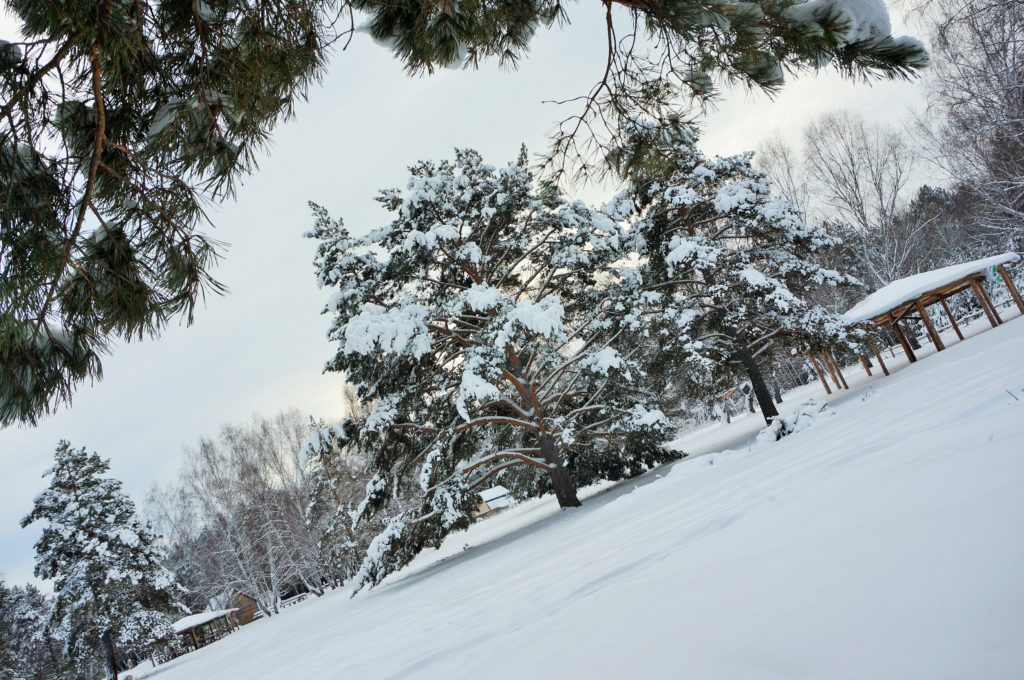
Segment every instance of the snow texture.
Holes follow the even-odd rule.
[[[902,680],[1007,679],[1020,677],[1024,628],[1024,494],[1024,362],[1007,360],[1024,354],[1024,320],[1015,319],[884,377],[865,378],[829,400],[836,415],[778,443],[722,451],[732,426],[718,428],[719,448],[597,495],[585,491],[584,508],[560,513],[551,498],[528,501],[447,538],[440,550],[426,553],[379,588],[350,600],[344,589],[313,599],[154,670],[160,680],[310,678],[455,679],[521,680],[525,678],[699,678],[703,680]],[[956,399],[936,399],[956,386]],[[783,409],[802,400],[786,398]]]
[[[382,351],[398,354],[408,353],[418,358],[429,351],[430,343],[425,322],[428,310],[421,305],[411,304],[395,309],[388,309],[368,302],[359,314],[355,315],[346,325],[344,329],[345,340],[343,348],[344,353],[372,354],[378,345]]]
[[[929,291],[954,282],[976,272],[986,271],[1001,264],[1021,262],[1021,256],[1013,252],[1007,252],[999,255],[921,273],[892,282],[869,296],[845,313],[845,318],[852,322],[868,321],[920,296]]]

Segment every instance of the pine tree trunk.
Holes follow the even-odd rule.
[[[780,416],[772,399],[769,389],[761,372],[749,349],[739,336],[735,329],[727,329],[726,333],[735,340],[737,357],[745,368],[751,383],[753,391],[766,423],[770,425],[773,419]]]
[[[560,508],[575,507],[581,506],[575,487],[566,469],[561,463],[561,458],[558,453],[557,446],[551,436],[544,434],[541,439],[541,450],[543,458],[548,465],[548,474]]]
[[[101,641],[103,646],[106,680],[117,680],[117,667],[115,650],[110,630],[106,628],[101,635]]]

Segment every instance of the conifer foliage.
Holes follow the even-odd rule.
[[[0,40],[0,424],[34,420],[61,401],[69,401],[77,382],[101,375],[100,357],[112,338],[125,341],[156,333],[175,315],[191,320],[194,306],[204,293],[221,289],[209,275],[219,245],[199,232],[205,203],[230,195],[239,176],[251,170],[269,133],[322,70],[336,7],[321,0],[198,0],[194,1],[54,0],[5,0],[2,6],[21,22],[22,41]]]
[[[36,498],[33,509],[21,522],[23,527],[36,522],[44,523],[42,535],[36,545],[36,576],[53,581],[55,599],[49,625],[64,642],[68,659],[80,663],[101,652],[108,680],[116,677],[116,646],[145,645],[171,632],[169,612],[175,608],[172,577],[160,564],[155,534],[136,516],[134,504],[122,490],[120,481],[104,476],[109,470],[109,463],[96,454],[62,441],[56,449],[54,466],[47,472],[51,485]]]
[[[474,491],[511,468],[532,469],[537,492],[553,491],[562,507],[579,505],[575,487],[599,479],[616,479],[638,473],[674,456],[658,447],[670,428],[636,358],[634,336],[646,333],[643,319],[634,313],[643,296],[635,270],[623,261],[626,235],[618,220],[618,203],[598,212],[534,182],[524,155],[502,169],[485,164],[475,151],[461,150],[452,161],[414,165],[406,190],[383,191],[378,199],[394,216],[393,222],[357,240],[320,208],[311,235],[321,241],[316,261],[320,284],[337,289],[326,311],[334,316],[330,334],[340,347],[327,369],[342,372],[374,406],[360,432],[360,446],[371,454],[374,476],[353,519],[360,521],[412,490],[423,498],[413,509],[397,513],[371,545],[357,581],[374,585],[426,546],[437,545],[448,532],[467,525]]]
[[[785,73],[813,70],[831,66],[850,77],[908,78],[928,63],[927,53],[918,39],[893,35],[884,0],[770,0],[702,2],[683,0],[604,0],[604,35],[593,36],[607,46],[607,58],[594,67],[600,78],[587,93],[569,93],[564,99],[583,108],[562,120],[554,135],[548,159],[559,174],[568,171],[582,178],[592,173],[601,154],[618,141],[619,124],[638,113],[661,121],[683,99],[705,100],[714,96],[718,83],[729,82],[774,92],[783,86]],[[570,20],[576,8],[561,0],[532,0],[510,3],[500,0],[467,0],[462,2],[354,0],[353,5],[370,16],[364,28],[379,42],[388,45],[413,73],[469,65],[496,57],[503,65],[514,65],[525,56],[535,33]]]

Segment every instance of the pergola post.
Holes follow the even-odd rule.
[[[849,389],[849,386],[842,372],[841,367],[835,357],[834,352],[831,349],[827,350],[827,354],[842,384],[844,389]]]
[[[827,350],[823,350],[820,354],[822,362],[836,387],[837,391],[843,388],[834,366],[830,359],[829,354]]]
[[[970,280],[970,285],[979,304],[982,308],[990,323],[993,328],[997,326],[1001,321],[997,321],[998,317],[995,315],[994,310],[990,308],[987,294],[975,278]]]
[[[1014,282],[1005,269],[1004,265],[999,265],[997,269],[1010,292],[1021,313],[1024,314],[1024,301]]]
[[[807,355],[812,365],[812,366],[825,390],[827,395],[831,395],[832,391],[821,369],[818,364],[813,352],[808,351]]]
[[[898,321],[890,313],[890,317],[892,320],[892,326],[903,349],[910,363],[915,363],[917,359],[903,330],[900,326]]]
[[[939,298],[944,311],[949,319],[952,327],[960,340],[964,340],[964,337],[957,322],[948,306],[945,298]]]
[[[873,338],[868,337],[868,342],[882,370],[884,375],[888,376],[889,372],[883,360],[880,352]]]
[[[867,358],[864,354],[858,353],[858,357],[868,377],[872,377],[872,373],[871,371],[869,362]]]
[[[915,301],[915,306],[937,351],[943,351],[945,348],[940,336],[935,328],[929,315],[923,303],[919,299]]]

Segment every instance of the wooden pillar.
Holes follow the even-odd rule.
[[[893,318],[892,326],[903,349],[910,363],[916,362],[917,359],[903,330],[900,326],[898,321]]]
[[[882,370],[884,375],[888,376],[889,372],[884,362],[877,346],[873,338],[869,337],[868,342]]]
[[[929,315],[923,303],[919,299],[915,302],[915,306],[937,351],[943,351],[945,348],[940,336],[935,328]]]
[[[197,637],[195,632],[195,628],[191,628],[193,629],[190,629],[191,636],[193,640],[194,645],[194,649],[199,649],[199,645]]]
[[[1004,282],[1007,286],[1021,313],[1024,314],[1024,301],[1014,282],[1005,269],[1004,265],[999,265],[997,268]]]
[[[965,339],[957,322],[948,306],[944,297],[939,299],[944,311],[949,319],[952,327],[961,341]]]
[[[832,391],[822,371],[817,362],[813,353],[809,351],[807,355],[819,379],[825,390],[827,395],[831,395]]]
[[[836,359],[834,354],[831,349],[826,351],[827,355],[833,366],[841,382],[844,389],[849,389],[849,386],[842,372],[841,367]]]
[[[979,280],[978,284],[978,288],[992,312],[998,324],[1002,324],[1003,322],[996,307],[992,301],[983,283]]]
[[[976,279],[971,279],[970,285],[979,304],[982,308],[992,327],[996,327],[999,323],[988,303],[988,297],[981,286]]]
[[[826,350],[819,353],[823,365],[830,376],[837,390],[842,389],[842,386],[833,366],[829,359],[828,353]]]
[[[869,361],[865,355],[858,353],[858,357],[862,366],[866,373],[868,377],[872,377],[872,373],[870,367]]]

